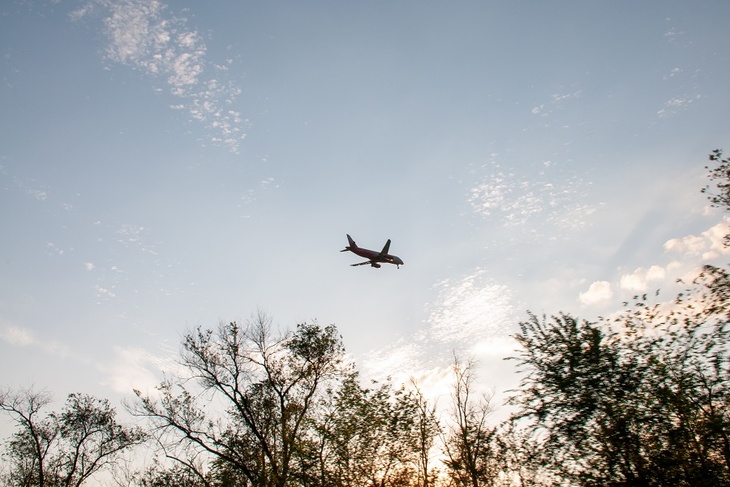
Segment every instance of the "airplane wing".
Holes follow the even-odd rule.
[[[370,261],[366,261],[364,262],[353,264],[350,265],[353,266],[369,265],[373,263]]]
[[[388,254],[391,241],[389,238],[386,243],[380,253],[381,255],[385,255]]]

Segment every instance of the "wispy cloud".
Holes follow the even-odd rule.
[[[384,349],[374,351],[366,360],[365,366],[374,377],[398,376],[402,379],[407,376],[414,377],[441,376],[445,367],[449,367],[451,363],[451,352],[455,351],[464,357],[474,356],[500,360],[515,348],[509,336],[512,332],[516,314],[512,304],[512,296],[509,288],[494,281],[485,269],[477,269],[459,279],[445,279],[435,285],[436,298],[427,307],[429,311],[425,329],[415,335],[403,338],[398,342]]]
[[[485,269],[478,269],[474,273],[457,280],[447,279],[437,284],[438,294],[436,302],[432,305],[428,319],[430,338],[441,343],[467,343],[503,335],[508,328],[505,318],[511,315],[511,295],[508,288],[491,280]]]
[[[97,364],[98,369],[102,371],[106,377],[102,384],[122,394],[128,394],[134,389],[152,393],[161,380],[163,374],[179,370],[181,366],[176,363],[172,354],[166,356],[155,354],[143,348],[137,347],[114,347],[110,362]]]
[[[408,387],[413,381],[438,409],[437,414],[446,414],[450,406],[449,397],[453,390],[453,366],[454,354],[462,363],[474,360],[480,380],[475,386],[475,394],[491,395],[496,391],[505,391],[517,386],[517,377],[513,372],[513,365],[503,359],[513,355],[518,346],[511,335],[515,333],[519,313],[514,307],[512,294],[509,288],[495,281],[486,269],[476,268],[471,272],[458,278],[444,279],[434,285],[435,299],[427,305],[428,316],[423,330],[401,338],[390,346],[371,352],[362,363],[366,376],[378,379],[389,378]],[[496,398],[494,404],[498,404],[501,399]],[[506,414],[506,408],[498,414]]]
[[[171,12],[168,6],[157,0],[91,0],[70,14],[73,21],[101,14],[103,29],[108,41],[104,56],[108,61],[126,66],[151,76],[164,78],[168,93],[178,99],[170,108],[186,111],[192,121],[202,123],[208,132],[211,142],[224,146],[232,152],[237,153],[241,141],[245,136],[244,128],[248,122],[233,107],[234,101],[241,91],[234,83],[224,81],[219,77],[233,61],[229,59],[221,63],[213,63],[207,60],[207,46],[196,30],[189,27],[187,19]]]
[[[34,343],[34,337],[30,331],[21,327],[14,325],[4,325],[0,330],[0,339],[13,346],[22,347],[29,346]]]
[[[105,377],[101,385],[107,386],[120,393],[129,394],[133,388],[151,392],[160,381],[162,374],[179,370],[180,365],[175,362],[173,351],[162,351],[159,355],[139,347],[114,347],[113,352],[106,360],[97,362],[76,351],[64,343],[39,338],[30,330],[24,327],[13,324],[1,324],[0,329],[0,340],[13,347],[26,348],[34,348],[48,355],[64,360],[69,359],[78,363],[90,365],[100,371]]]
[[[701,99],[701,95],[697,94],[692,95],[688,94],[674,97],[664,103],[664,105],[661,109],[657,111],[657,115],[662,118],[671,116],[687,109],[693,104]]]
[[[44,352],[62,359],[71,359],[85,363],[89,361],[87,359],[73,352],[71,348],[61,342],[39,338],[29,329],[24,327],[13,324],[0,325],[0,339],[11,346],[20,347],[33,347],[39,349]]]
[[[595,206],[585,203],[584,189],[589,183],[577,177],[559,178],[550,176],[550,170],[553,165],[551,161],[545,161],[541,170],[536,172],[535,177],[527,176],[520,176],[513,172],[505,171],[493,160],[491,164],[484,166],[488,173],[485,177],[470,189],[468,200],[473,210],[483,217],[497,220],[506,226],[520,226],[530,223],[557,226],[565,230],[586,225],[587,217],[595,211]]]
[[[544,117],[548,116],[561,106],[565,102],[572,99],[580,98],[582,95],[581,89],[571,93],[554,93],[549,100],[538,105],[533,106],[530,113]]]

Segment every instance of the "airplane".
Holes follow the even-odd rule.
[[[370,264],[373,268],[380,268],[382,263],[388,263],[396,265],[398,268],[405,263],[398,257],[388,253],[391,242],[389,238],[380,252],[358,247],[358,246],[348,233],[347,237],[349,245],[340,252],[350,251],[369,260],[361,263],[353,264],[350,266],[357,266]]]

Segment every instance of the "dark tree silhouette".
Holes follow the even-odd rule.
[[[705,186],[702,190],[708,197],[713,206],[725,209],[726,210],[730,209],[730,158],[723,158],[723,152],[720,148],[710,152],[709,159],[714,164],[713,167],[705,166],[709,172],[708,176],[713,182],[714,188],[709,185]]]
[[[476,395],[474,390],[476,377],[474,372],[475,364],[473,359],[463,364],[455,354],[453,363],[454,379],[454,388],[452,394],[452,408],[450,416],[450,423],[444,435],[444,452],[446,456],[444,462],[449,475],[458,486],[469,487],[493,486],[497,482],[499,470],[495,440],[497,428],[489,425],[487,419],[492,410],[489,395]]]
[[[634,304],[614,319],[590,322],[564,314],[550,318],[533,316],[521,324],[521,331],[516,337],[523,350],[517,359],[524,374],[520,388],[510,401],[521,409],[512,419],[528,419],[544,439],[543,447],[552,454],[554,468],[564,477],[579,485],[651,486],[658,485],[717,486],[730,485],[730,379],[730,365],[728,361],[728,324],[730,304],[725,295],[728,285],[728,273],[708,267],[689,289],[670,304],[649,305],[646,296],[638,297]]]
[[[166,454],[206,477],[202,468],[210,463],[221,475],[243,478],[252,486],[284,486],[297,475],[296,466],[316,400],[328,381],[336,379],[341,371],[344,350],[335,326],[322,327],[308,324],[299,324],[295,332],[278,337],[272,336],[270,319],[262,314],[243,326],[236,323],[222,324],[216,331],[199,328],[185,336],[181,360],[187,371],[184,376],[164,381],[158,388],[158,396],[145,396],[137,391],[139,401],[131,407],[133,413],[147,418]]]
[[[12,416],[19,428],[6,447],[6,454],[10,461],[9,472],[5,481],[7,485],[28,486],[80,486],[101,470],[113,464],[119,453],[145,440],[145,434],[139,430],[128,428],[116,422],[116,413],[107,400],[81,394],[70,394],[60,414],[53,412],[41,417],[41,410],[51,403],[50,393],[30,390],[20,391],[5,390],[0,395],[0,408]]]

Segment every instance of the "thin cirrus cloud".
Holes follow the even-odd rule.
[[[445,279],[435,285],[436,296],[434,302],[428,305],[427,325],[426,329],[383,349],[372,352],[365,360],[365,366],[374,377],[392,376],[394,371],[398,371],[408,377],[426,377],[435,374],[440,377],[444,370],[437,365],[450,361],[446,356],[440,356],[440,360],[435,360],[435,356],[456,350],[466,349],[468,355],[503,357],[513,349],[514,345],[508,337],[512,331],[511,327],[515,320],[515,313],[509,288],[494,281],[486,270],[477,268],[472,272],[458,279]]]
[[[125,394],[135,389],[139,390],[145,393],[153,393],[156,387],[164,377],[166,373],[176,374],[183,367],[175,361],[173,351],[167,350],[154,353],[140,347],[122,347],[116,346],[113,351],[113,355],[107,362],[95,364],[97,368],[104,374],[103,385],[108,386],[120,394]]]
[[[582,97],[582,91],[580,90],[570,93],[555,93],[548,101],[535,106],[531,109],[531,113],[543,117],[548,116],[561,107],[562,104],[567,100],[576,99]]]
[[[485,269],[478,269],[471,274],[457,280],[447,279],[437,284],[438,296],[435,305],[431,306],[428,319],[429,327],[428,332],[430,339],[442,343],[466,343],[475,340],[487,340],[507,334],[513,313],[510,290],[506,286],[498,284],[492,280]]]
[[[561,180],[549,177],[549,171],[552,165],[551,161],[545,161],[539,179],[532,177],[520,177],[514,173],[505,171],[496,163],[487,166],[488,174],[470,189],[468,200],[474,212],[486,218],[497,220],[505,226],[521,226],[531,222],[535,224],[546,224],[568,230],[586,225],[588,216],[595,211],[595,207],[584,202],[584,189],[588,183],[579,178],[573,177]]]
[[[203,124],[210,135],[210,142],[226,147],[232,153],[238,153],[240,142],[245,136],[244,128],[248,122],[233,107],[233,103],[242,90],[233,84],[217,79],[216,75],[226,72],[232,60],[217,64],[207,60],[207,47],[200,35],[188,26],[185,18],[174,15],[165,4],[156,0],[92,0],[71,14],[72,20],[80,20],[100,11],[103,18],[103,31],[108,40],[104,56],[109,61],[129,67],[151,76],[164,79],[169,93],[179,101],[170,108],[187,112],[191,120]]]
[[[25,347],[31,345],[36,341],[30,331],[16,325],[6,324],[0,330],[0,340],[17,347]]]
[[[664,103],[664,105],[661,109],[657,111],[657,115],[662,118],[671,116],[689,108],[693,104],[703,98],[698,94],[684,94],[672,98]]]
[[[35,348],[40,350],[45,353],[64,359],[72,359],[82,363],[88,363],[88,359],[79,355],[72,351],[70,347],[63,343],[36,337],[32,331],[24,327],[8,323],[6,323],[0,326],[0,341],[4,342],[9,345],[20,348]]]
[[[127,393],[135,388],[145,391],[151,391],[161,380],[161,374],[179,369],[179,365],[175,363],[169,350],[156,354],[140,348],[132,347],[114,347],[114,353],[109,359],[103,362],[95,362],[84,356],[72,351],[70,347],[63,343],[37,338],[33,332],[21,326],[7,323],[0,325],[0,341],[13,347],[37,350],[44,354],[91,366],[100,371],[105,376],[102,383],[121,393]]]

